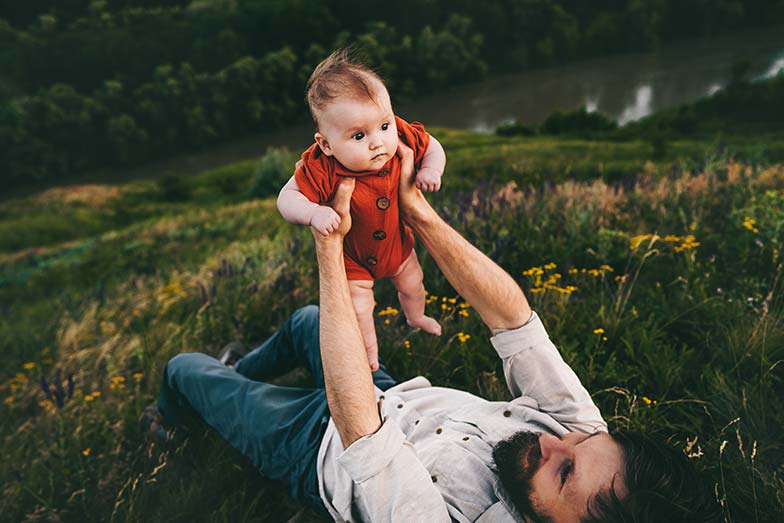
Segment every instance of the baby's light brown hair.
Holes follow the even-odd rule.
[[[318,128],[318,111],[322,109],[332,101],[339,97],[346,97],[363,100],[369,99],[375,101],[377,89],[372,80],[376,80],[384,85],[383,81],[378,74],[354,56],[349,49],[340,49],[333,52],[318,65],[310,76],[307,85],[306,99],[314,121]]]

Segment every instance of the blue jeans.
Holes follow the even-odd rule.
[[[180,425],[190,414],[196,413],[234,447],[247,456],[266,477],[288,483],[293,498],[325,512],[319,493],[317,473],[317,454],[329,420],[319,345],[319,308],[311,305],[297,310],[281,329],[264,343],[240,360],[234,369],[226,367],[213,357],[199,353],[183,353],[172,358],[166,366],[158,406],[168,424]],[[268,384],[263,381],[283,374],[299,366],[307,367],[314,378],[313,388],[291,387]],[[384,391],[396,384],[382,364],[373,375],[374,384]]]

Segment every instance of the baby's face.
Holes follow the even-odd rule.
[[[319,129],[315,136],[317,142],[326,155],[335,157],[343,166],[352,171],[378,170],[396,154],[398,143],[398,136],[390,99],[385,87],[378,82],[375,100],[367,99],[338,98],[330,103],[318,113]]]

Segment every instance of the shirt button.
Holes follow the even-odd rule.
[[[367,265],[370,266],[375,266],[378,262],[377,258],[373,256],[369,256],[366,260]]]
[[[386,210],[390,205],[390,200],[385,197],[381,197],[376,200],[376,204],[379,210]]]
[[[443,428],[439,428],[436,430],[436,434],[441,434],[443,430],[441,429]]]
[[[469,437],[465,436],[467,437],[463,437],[462,440],[464,441],[468,441],[469,439]]]
[[[418,425],[418,424],[420,420],[416,420],[414,424],[417,425]]]
[[[398,409],[402,409],[403,408],[403,404],[398,404],[397,407]]]
[[[506,410],[503,412],[503,416],[506,417],[510,417],[512,413],[508,410]]]
[[[438,482],[437,481],[437,477],[434,475],[431,476],[431,481],[434,483]]]
[[[382,230],[378,230],[373,233],[373,238],[376,240],[384,240],[387,236],[387,234]]]

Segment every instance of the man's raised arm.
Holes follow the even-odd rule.
[[[331,415],[345,448],[361,437],[377,431],[381,423],[375,399],[373,384],[366,353],[350,295],[345,270],[343,255],[343,239],[351,226],[349,204],[354,185],[354,178],[346,178],[341,183],[332,204],[334,209],[342,217],[338,231],[325,236],[314,230],[314,235],[319,271],[320,315],[320,344],[327,399]]]
[[[466,240],[439,217],[414,184],[413,151],[401,143],[398,152],[402,161],[402,168],[399,192],[400,208],[405,220],[428,250],[447,279],[457,292],[472,305],[490,329],[513,329],[526,323],[531,316],[531,309],[521,289],[508,273]]]

